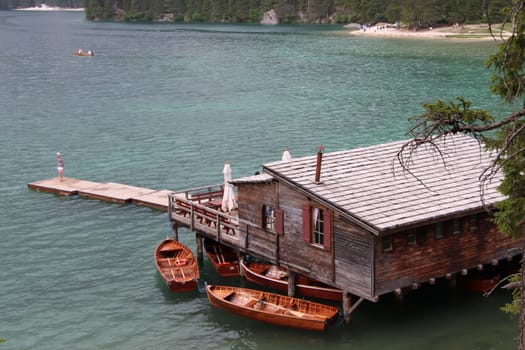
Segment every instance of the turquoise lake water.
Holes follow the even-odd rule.
[[[451,349],[472,350],[513,349],[518,324],[498,309],[511,298],[508,293],[498,292],[489,298],[439,287],[427,288],[408,294],[402,305],[388,296],[376,304],[365,302],[355,310],[351,327],[336,324],[323,334],[273,327],[212,309],[203,293],[172,294],[162,283],[153,263],[153,249],[169,232],[167,214],[141,207],[111,204],[78,198],[66,198],[27,190],[27,183],[56,176],[55,152],[63,152],[66,176],[100,182],[116,182],[157,189],[183,189],[222,182],[223,162],[231,162],[234,177],[252,175],[264,163],[280,159],[283,149],[288,146],[293,156],[313,155],[320,144],[329,152],[403,139],[408,126],[407,117],[421,112],[423,102],[462,96],[475,101],[476,106],[502,112],[506,107],[488,91],[489,74],[484,65],[487,55],[496,49],[493,43],[383,39],[353,37],[342,27],[94,23],[85,21],[83,12],[0,12],[0,205],[3,211],[0,228],[0,338],[6,339],[0,349],[287,349]],[[239,285],[239,279],[220,280],[205,258],[201,274],[203,281]],[[183,229],[179,238],[194,250],[194,235]],[[95,57],[75,57],[72,53],[79,48],[95,50]]]

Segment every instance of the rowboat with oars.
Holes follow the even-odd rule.
[[[240,275],[239,261],[238,256],[235,250],[229,247],[213,241],[209,239],[204,239],[204,247],[207,255],[210,261],[218,273],[222,277],[235,277]]]
[[[308,330],[324,331],[328,325],[335,321],[338,315],[338,308],[306,300],[289,297],[277,294],[244,288],[214,285],[207,285],[206,290],[208,298],[212,306],[228,311],[241,316],[275,325]]]
[[[199,270],[197,262],[193,254],[190,249],[181,243],[171,238],[165,238],[156,248],[154,254],[154,259],[158,270],[161,276],[170,290],[176,292],[185,292],[197,289],[197,281],[199,278]]]
[[[246,279],[250,282],[286,293],[288,290],[288,272],[286,268],[268,263],[254,262],[249,262],[241,261],[241,268]],[[338,289],[312,279],[300,274],[295,274],[296,293],[301,296],[315,298],[338,301],[342,301],[342,291]]]

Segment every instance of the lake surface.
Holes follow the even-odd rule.
[[[443,40],[431,41],[351,37],[343,27],[293,26],[87,23],[82,12],[11,12],[0,12],[0,206],[3,210],[0,228],[0,338],[6,338],[0,349],[367,349],[470,349],[474,350],[513,349],[518,324],[498,309],[511,298],[509,293],[497,292],[489,298],[437,286],[411,292],[401,304],[387,296],[376,304],[365,302],[355,310],[351,327],[336,324],[323,334],[278,328],[228,314],[210,307],[204,293],[173,294],[162,284],[153,264],[153,249],[170,231],[166,213],[129,205],[118,205],[77,198],[66,198],[27,190],[27,183],[56,176],[55,153],[61,151],[65,159],[65,176],[100,182],[116,182],[158,189],[183,189],[222,182],[223,162],[231,162],[234,177],[252,175],[264,163],[279,159],[286,146],[294,156],[313,155],[320,144],[329,152],[403,139],[408,126],[407,117],[422,112],[421,103],[464,96],[479,106],[499,113],[507,108],[488,91],[489,74],[484,65],[487,55],[495,50],[495,44]],[[201,274],[203,282],[240,285],[240,279],[220,280],[205,258]],[[180,240],[195,250],[195,237],[189,230],[180,230]],[[71,53],[80,48],[95,51],[95,57],[76,57]]]

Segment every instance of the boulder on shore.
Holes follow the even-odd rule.
[[[274,9],[270,9],[272,10],[265,12],[261,21],[260,22],[261,24],[266,25],[275,25],[279,24],[279,19]]]

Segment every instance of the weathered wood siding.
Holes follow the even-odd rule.
[[[338,286],[353,294],[372,300],[374,299],[373,281],[374,263],[374,235],[366,231],[342,217],[336,215],[334,222],[334,238],[335,260],[336,282]]]
[[[259,228],[250,227],[248,234],[248,252],[260,257],[275,262],[323,282],[345,290],[352,293],[369,299],[373,299],[373,266],[374,240],[373,235],[359,228],[335,213],[334,217],[332,250],[328,251],[318,246],[313,245],[303,239],[303,228],[302,211],[303,205],[318,205],[302,194],[285,185],[274,182],[270,184],[246,184],[238,185],[239,218],[254,224]],[[284,231],[282,235],[262,230],[262,205],[269,205],[282,210],[284,219]]]
[[[276,234],[263,230],[262,215],[262,204],[277,206],[278,196],[278,187],[276,182],[271,183],[249,184],[238,185],[238,203],[239,219],[247,221],[254,225],[248,227],[247,238],[247,252],[257,257],[266,259],[271,262],[277,263],[279,252],[278,253],[279,238]]]
[[[407,232],[396,233],[391,236],[393,250],[389,252],[383,252],[382,239],[378,237],[375,244],[376,258],[376,290],[377,296],[397,289],[410,286],[414,283],[421,283],[428,282],[430,278],[440,278],[449,273],[453,274],[465,269],[473,268],[480,264],[490,263],[494,259],[502,260],[509,254],[516,254],[516,250],[512,250],[513,247],[522,247],[523,243],[504,236],[497,231],[495,226],[486,215],[479,214],[478,227],[473,233],[469,230],[467,218],[463,220],[462,232],[458,234],[453,234],[449,224],[444,223],[444,236],[440,239],[436,239],[433,225],[429,225],[413,230],[416,235],[416,242],[412,245],[407,245]]]

